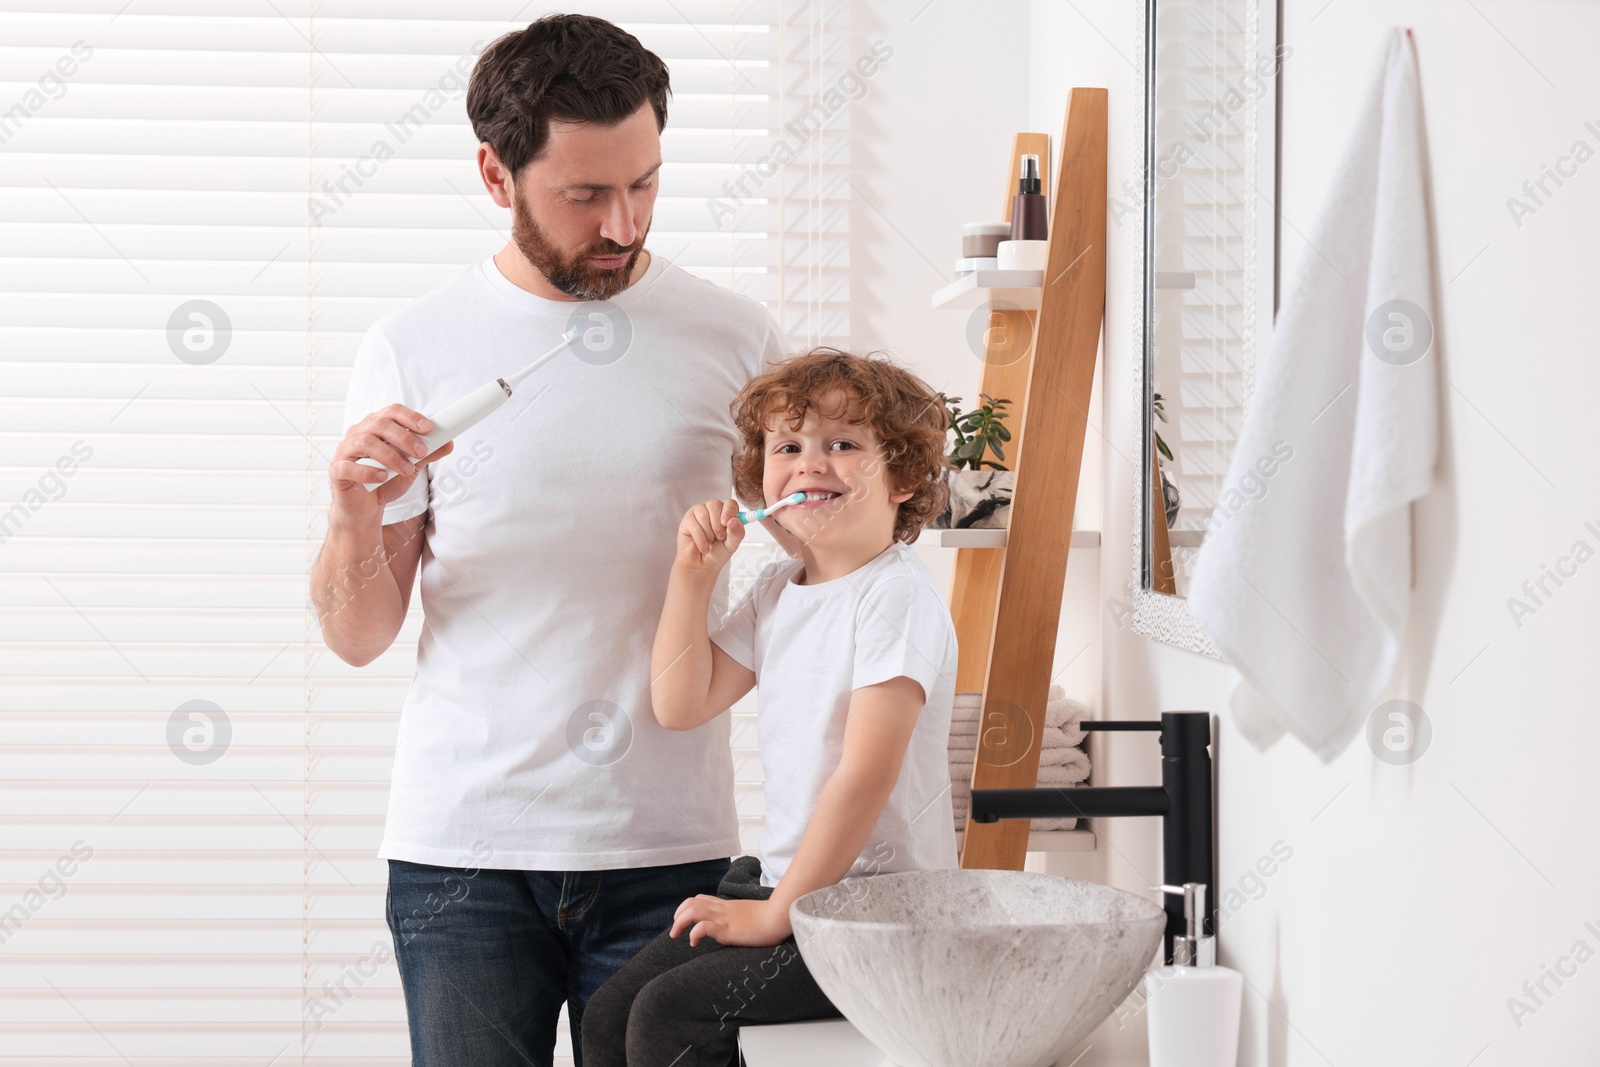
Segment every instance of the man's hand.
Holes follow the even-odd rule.
[[[712,895],[701,894],[685,900],[678,908],[669,935],[676,938],[683,929],[689,928],[689,945],[697,946],[701,938],[709,936],[724,945],[763,947],[777,945],[793,933],[787,908],[768,900],[725,899]]]
[[[379,521],[384,506],[396,500],[408,490],[423,466],[453,451],[452,441],[428,455],[422,434],[433,428],[431,422],[418,412],[398,404],[392,404],[348,428],[336,448],[329,470],[333,501],[332,518],[355,525],[371,525]],[[374,459],[397,473],[372,492],[366,486],[383,480],[387,472],[355,461],[363,457]]]
[[[742,542],[745,531],[737,516],[740,509],[736,499],[708,501],[692,508],[685,514],[678,531],[675,567],[687,574],[714,578]]]

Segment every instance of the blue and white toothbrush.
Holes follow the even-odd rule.
[[[780,500],[771,506],[755,510],[738,512],[737,516],[741,524],[745,524],[767,518],[776,511],[787,505],[803,503],[807,498],[807,494],[803,492],[797,492]]]

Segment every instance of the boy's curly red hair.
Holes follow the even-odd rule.
[[[893,491],[911,491],[913,495],[899,505],[893,537],[907,543],[944,510],[949,495],[944,472],[951,469],[945,452],[949,415],[941,396],[919,378],[876,353],[863,357],[824,345],[780,362],[748,383],[729,405],[741,441],[734,455],[735,492],[742,501],[764,507],[763,484],[766,426],[785,416],[796,431],[814,406],[819,415],[873,428],[881,442],[881,453]],[[835,392],[846,398],[843,410],[822,411],[822,400]]]

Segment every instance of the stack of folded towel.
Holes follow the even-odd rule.
[[[1041,787],[1080,785],[1087,779],[1090,767],[1087,753],[1080,746],[1085,736],[1080,724],[1089,712],[1083,704],[1067,698],[1060,685],[1051,685],[1047,701],[1044,732],[1041,738],[1037,785]],[[980,733],[984,725],[995,727],[994,723],[980,724],[982,695],[978,693],[956,693],[954,702],[949,747],[949,764],[952,782],[952,801],[956,830],[964,830],[970,803],[971,782]],[[1070,818],[1034,818],[1030,824],[1031,831],[1054,831],[1075,829],[1078,819]]]

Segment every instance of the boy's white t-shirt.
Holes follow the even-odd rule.
[[[381,857],[443,866],[564,870],[660,865],[732,856],[740,851],[726,715],[694,731],[672,732],[656,723],[649,699],[650,654],[684,512],[697,503],[732,496],[732,456],[737,440],[728,405],[742,385],[786,353],[773,318],[758,302],[695,277],[653,253],[644,276],[609,302],[550,301],[513,285],[489,258],[369,328],[354,363],[345,408],[345,427],[395,401],[427,414],[545,354],[573,322],[586,328],[585,337],[521,383],[504,406],[456,439],[454,453],[435,463],[384,514],[385,525],[431,511],[420,566],[421,629],[416,670],[400,720]],[[726,602],[725,580],[712,604],[711,622]]]
[[[840,762],[852,691],[905,675],[920,684],[926,697],[893,789],[863,849],[845,877],[957,866],[949,769],[947,756],[957,665],[957,640],[950,613],[928,570],[911,547],[898,540],[871,561],[847,575],[813,585],[795,584],[804,562],[794,558],[767,565],[745,596],[709,636],[728,655],[757,674],[757,733],[765,784],[765,827],[761,843],[762,885],[777,886],[799,847],[824,786]]]

